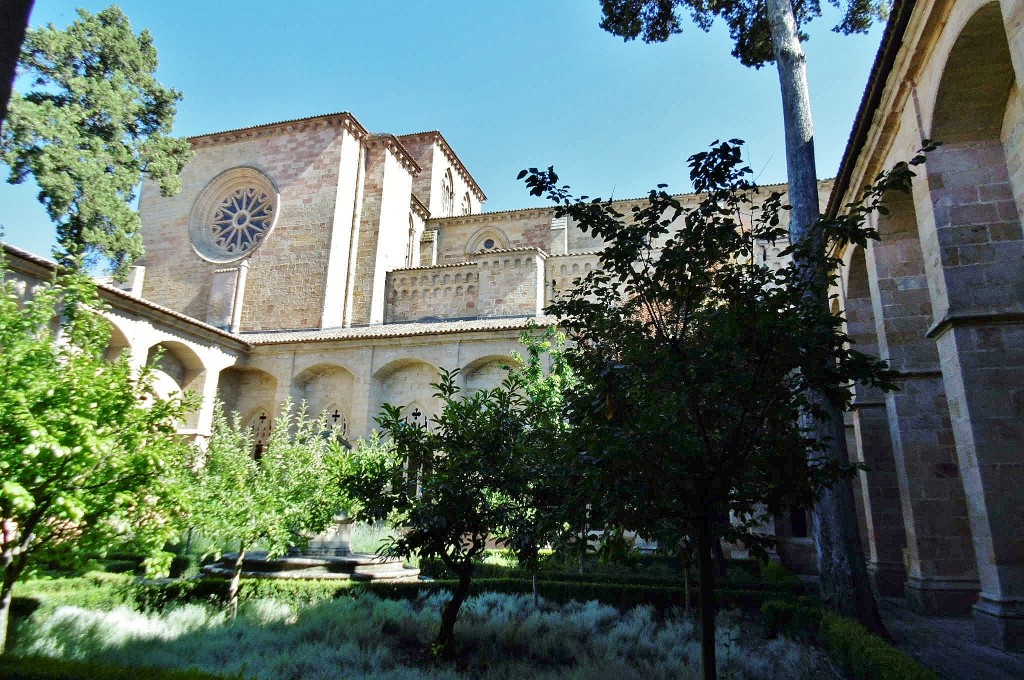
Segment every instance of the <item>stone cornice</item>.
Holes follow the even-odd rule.
[[[381,133],[370,136],[365,140],[368,147],[372,148],[379,145],[391,152],[411,174],[415,175],[419,173],[422,169],[411,154],[395,135],[388,133]]]
[[[521,248],[496,248],[488,250],[484,249],[479,250],[472,254],[474,257],[495,254],[504,254],[527,253],[538,255],[545,259],[549,256],[543,249],[536,247],[523,247]]]
[[[935,339],[940,337],[950,330],[959,327],[1004,325],[1019,325],[1024,324],[1024,312],[1003,312],[999,313],[957,314],[951,314],[936,322],[926,331],[925,337]]]
[[[549,221],[554,213],[555,208],[526,208],[517,210],[446,217],[431,218],[430,223],[442,223],[438,226],[452,224],[464,225],[479,224],[492,224],[496,221],[522,219],[543,218]]]
[[[487,197],[461,160],[440,132],[435,130],[424,132],[400,135],[398,139],[409,139],[417,141],[425,141],[437,143],[442,152],[451,164],[455,167],[456,171],[471,189],[481,203],[486,201]]]
[[[255,138],[324,127],[338,127],[348,130],[359,140],[370,134],[353,115],[347,112],[340,112],[299,119],[289,120],[193,136],[186,139],[195,148],[206,148]]]
[[[429,211],[419,198],[412,194],[410,203],[410,207],[414,214],[415,214],[425,221],[429,218]]]

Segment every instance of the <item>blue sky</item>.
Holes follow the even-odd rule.
[[[717,138],[745,138],[749,163],[762,183],[785,181],[784,145],[778,79],[774,66],[753,71],[730,56],[731,42],[720,24],[707,35],[692,25],[665,44],[625,43],[599,29],[599,0],[436,1],[217,0],[121,0],[135,30],[151,31],[160,56],[159,80],[183,92],[174,133],[191,135],[337,111],[349,110],[371,131],[399,134],[440,129],[487,194],[486,211],[520,208],[539,204],[515,178],[523,167],[552,165],[575,192],[595,196],[636,197],[662,181],[674,191],[689,191],[685,159]],[[806,46],[820,177],[835,175],[881,34],[881,25],[865,36],[839,36],[830,32],[829,16],[810,25],[811,39]],[[55,233],[31,186],[0,184],[0,220],[6,241],[40,254],[49,254]],[[30,24],[65,26],[75,18],[75,6],[98,12],[107,2],[37,0]]]

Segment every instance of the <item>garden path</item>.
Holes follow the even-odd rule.
[[[880,603],[882,617],[896,645],[904,651],[949,680],[1021,680],[1024,676],[1024,654],[1005,652],[977,642],[974,637],[971,618],[967,617],[944,617],[922,616],[909,611],[903,598],[881,598]]]

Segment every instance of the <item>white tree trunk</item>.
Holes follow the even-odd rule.
[[[785,131],[789,195],[791,208],[789,229],[791,243],[807,237],[818,240],[817,247],[825,248],[821,234],[812,228],[819,218],[819,213],[812,119],[806,73],[806,60],[799,38],[791,0],[767,0],[773,45],[781,86]],[[814,535],[821,577],[822,598],[829,607],[856,618],[871,631],[883,632],[875,600],[871,591],[859,536],[852,487],[848,479],[825,491],[815,508]],[[828,405],[821,394],[811,394],[808,398],[824,407],[828,415],[826,420],[815,424],[818,438],[828,440],[827,457],[842,463],[848,462],[843,413]],[[827,297],[819,301],[826,308],[829,303]]]

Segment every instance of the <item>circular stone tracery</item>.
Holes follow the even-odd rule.
[[[259,246],[273,228],[277,215],[278,195],[276,189],[266,176],[253,168],[237,168],[221,174],[206,186],[197,199],[190,217],[190,234],[193,246],[197,253],[205,259],[216,262],[227,262],[241,258]]]

